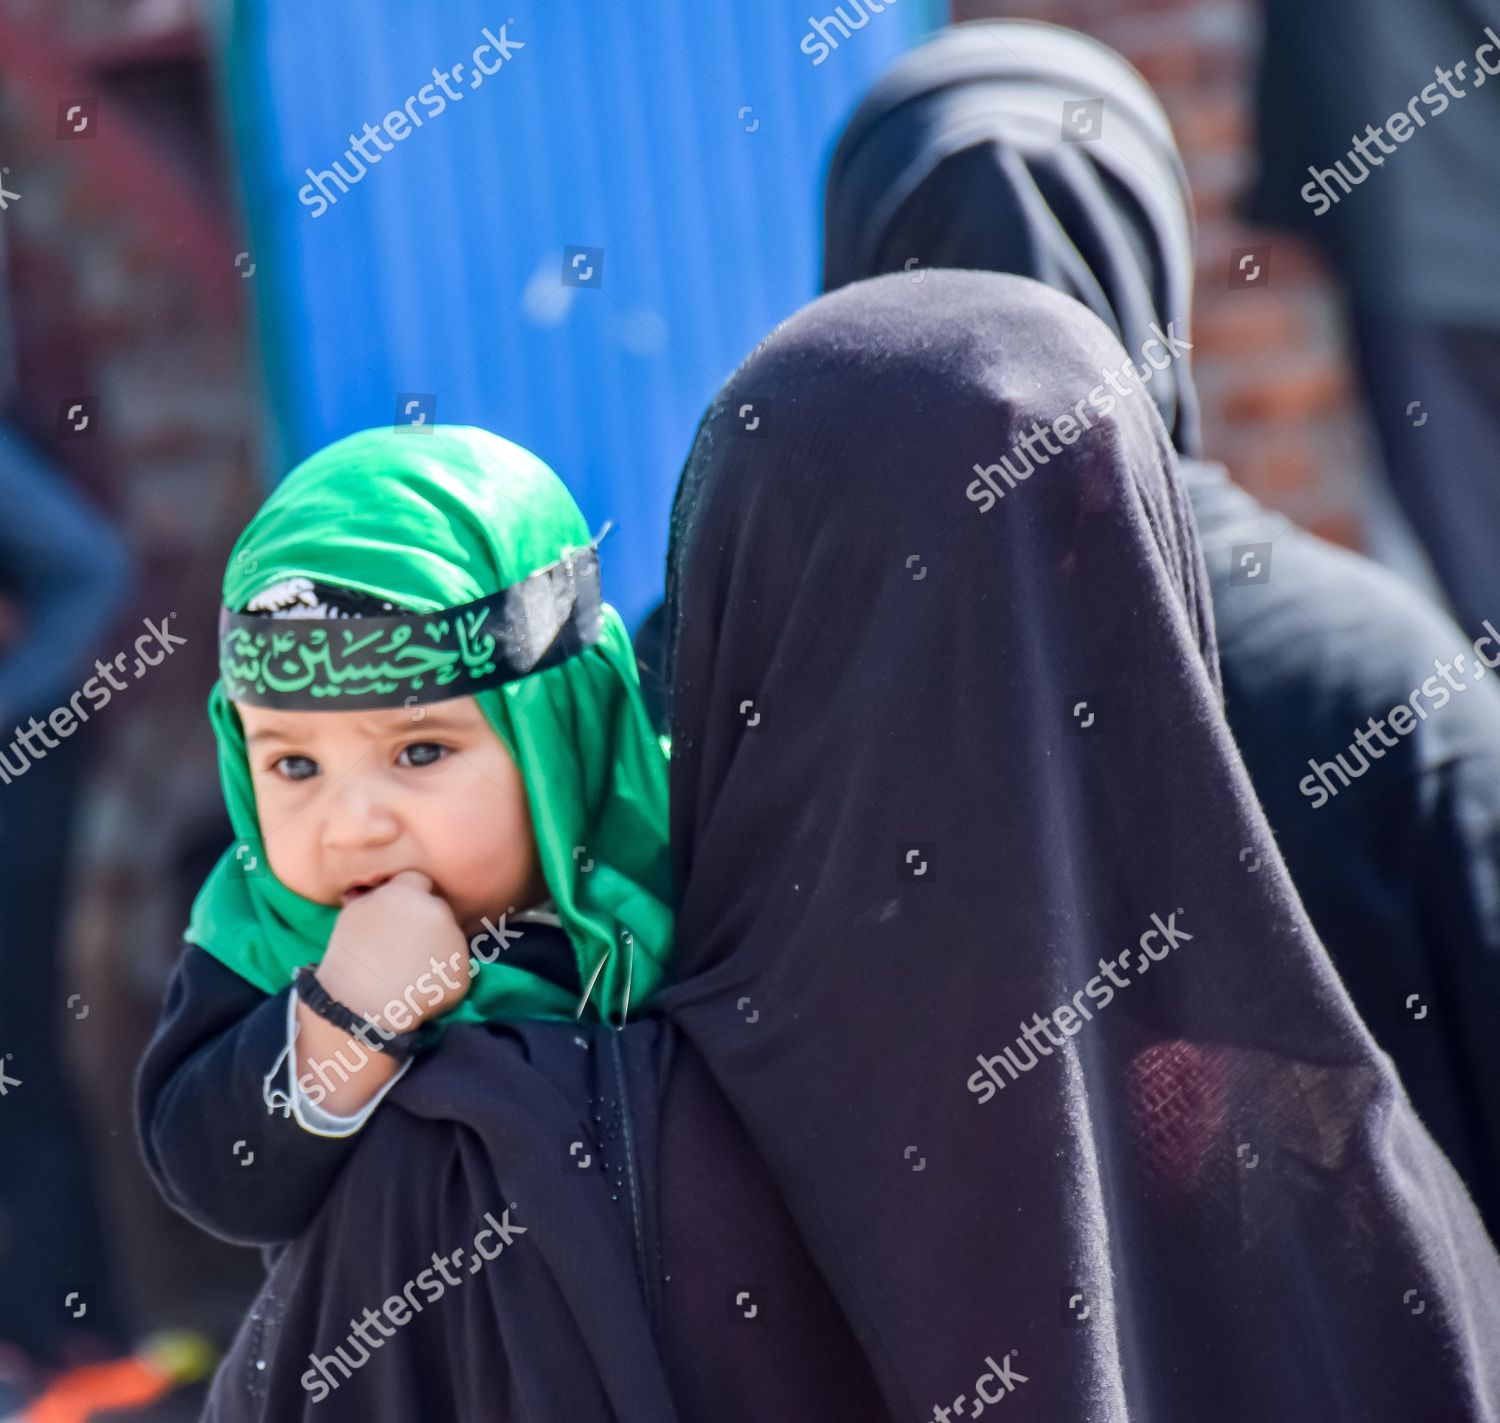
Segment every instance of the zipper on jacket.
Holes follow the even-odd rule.
[[[654,1336],[659,1337],[656,1283],[654,1268],[648,1260],[644,1235],[642,1190],[638,1167],[629,1089],[619,1040],[620,1030],[606,1025],[603,1030],[607,1035],[619,1098],[622,1147],[624,1158],[637,1271],[639,1280],[647,1306],[649,1323]]]

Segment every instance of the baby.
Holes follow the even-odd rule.
[[[484,430],[438,426],[429,434],[375,429],[335,442],[288,475],[239,539],[226,574],[220,622],[220,679],[209,700],[235,842],[198,893],[160,1027],[143,1063],[138,1094],[145,1156],[167,1198],[205,1227],[229,1239],[280,1244],[305,1229],[368,1117],[404,1073],[443,1047],[446,1026],[517,1018],[621,1021],[659,983],[671,941],[666,844],[666,759],[641,701],[634,658],[621,619],[600,597],[597,554],[576,504],[553,472],[529,453]],[[250,1158],[275,1169],[275,1192],[255,1189],[243,1169]]]
[[[314,1105],[347,1117],[367,1104],[403,1069],[390,1037],[440,1017],[467,995],[487,934],[494,919],[534,908],[547,898],[523,777],[472,695],[412,712],[399,708],[342,713],[279,710],[237,702],[269,869],[282,884],[312,901],[341,909],[315,977],[319,989],[373,1027],[353,1034],[318,1014],[301,995],[295,1006],[297,1049],[296,1088]]]

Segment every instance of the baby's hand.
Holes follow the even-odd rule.
[[[408,1030],[445,1012],[468,993],[472,979],[467,942],[446,901],[433,892],[432,880],[418,871],[404,871],[350,902],[339,914],[324,957],[317,970],[318,981],[334,999],[385,1024],[387,1004],[401,1000],[412,1012],[412,1022],[402,1024]]]

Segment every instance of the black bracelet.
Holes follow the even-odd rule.
[[[393,1034],[333,998],[316,978],[316,964],[305,964],[298,969],[294,978],[295,992],[316,1015],[361,1041],[368,1049],[399,1060],[412,1056],[419,1048],[425,1046],[430,1037],[425,1024],[409,1031]]]

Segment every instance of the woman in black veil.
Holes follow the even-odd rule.
[[[1140,367],[1153,363],[1148,388],[1172,437],[1206,562],[1230,726],[1304,905],[1366,1025],[1394,1061],[1418,1114],[1463,1177],[1494,1236],[1500,1221],[1500,678],[1486,676],[1468,636],[1407,582],[1369,560],[1320,540],[1260,504],[1204,455],[1191,363],[1191,300],[1196,259],[1187,182],[1166,115],[1146,82],[1117,54],[1086,35],[1034,21],[998,21],[955,26],[901,57],[864,97],[839,140],[825,185],[824,280],[828,288],[884,273],[937,266],[1008,272],[1034,278],[1083,302],[1108,325]],[[1385,734],[1384,718],[1408,720],[1400,739]]]
[[[672,840],[681,895],[675,976],[650,1007],[688,1038],[741,1123],[897,1417],[966,1418],[1019,1394],[1019,1415],[1050,1420],[1298,1420],[1420,1423],[1500,1418],[1500,1267],[1469,1200],[1349,1003],[1288,879],[1225,723],[1202,563],[1170,440],[1149,394],[1106,385],[1126,355],[1080,304],[1026,279],[935,270],[860,282],[819,300],[776,330],[731,378],[703,421],[674,508],[666,630],[672,697]],[[1027,448],[1032,471],[983,507],[965,492],[980,470]]]

